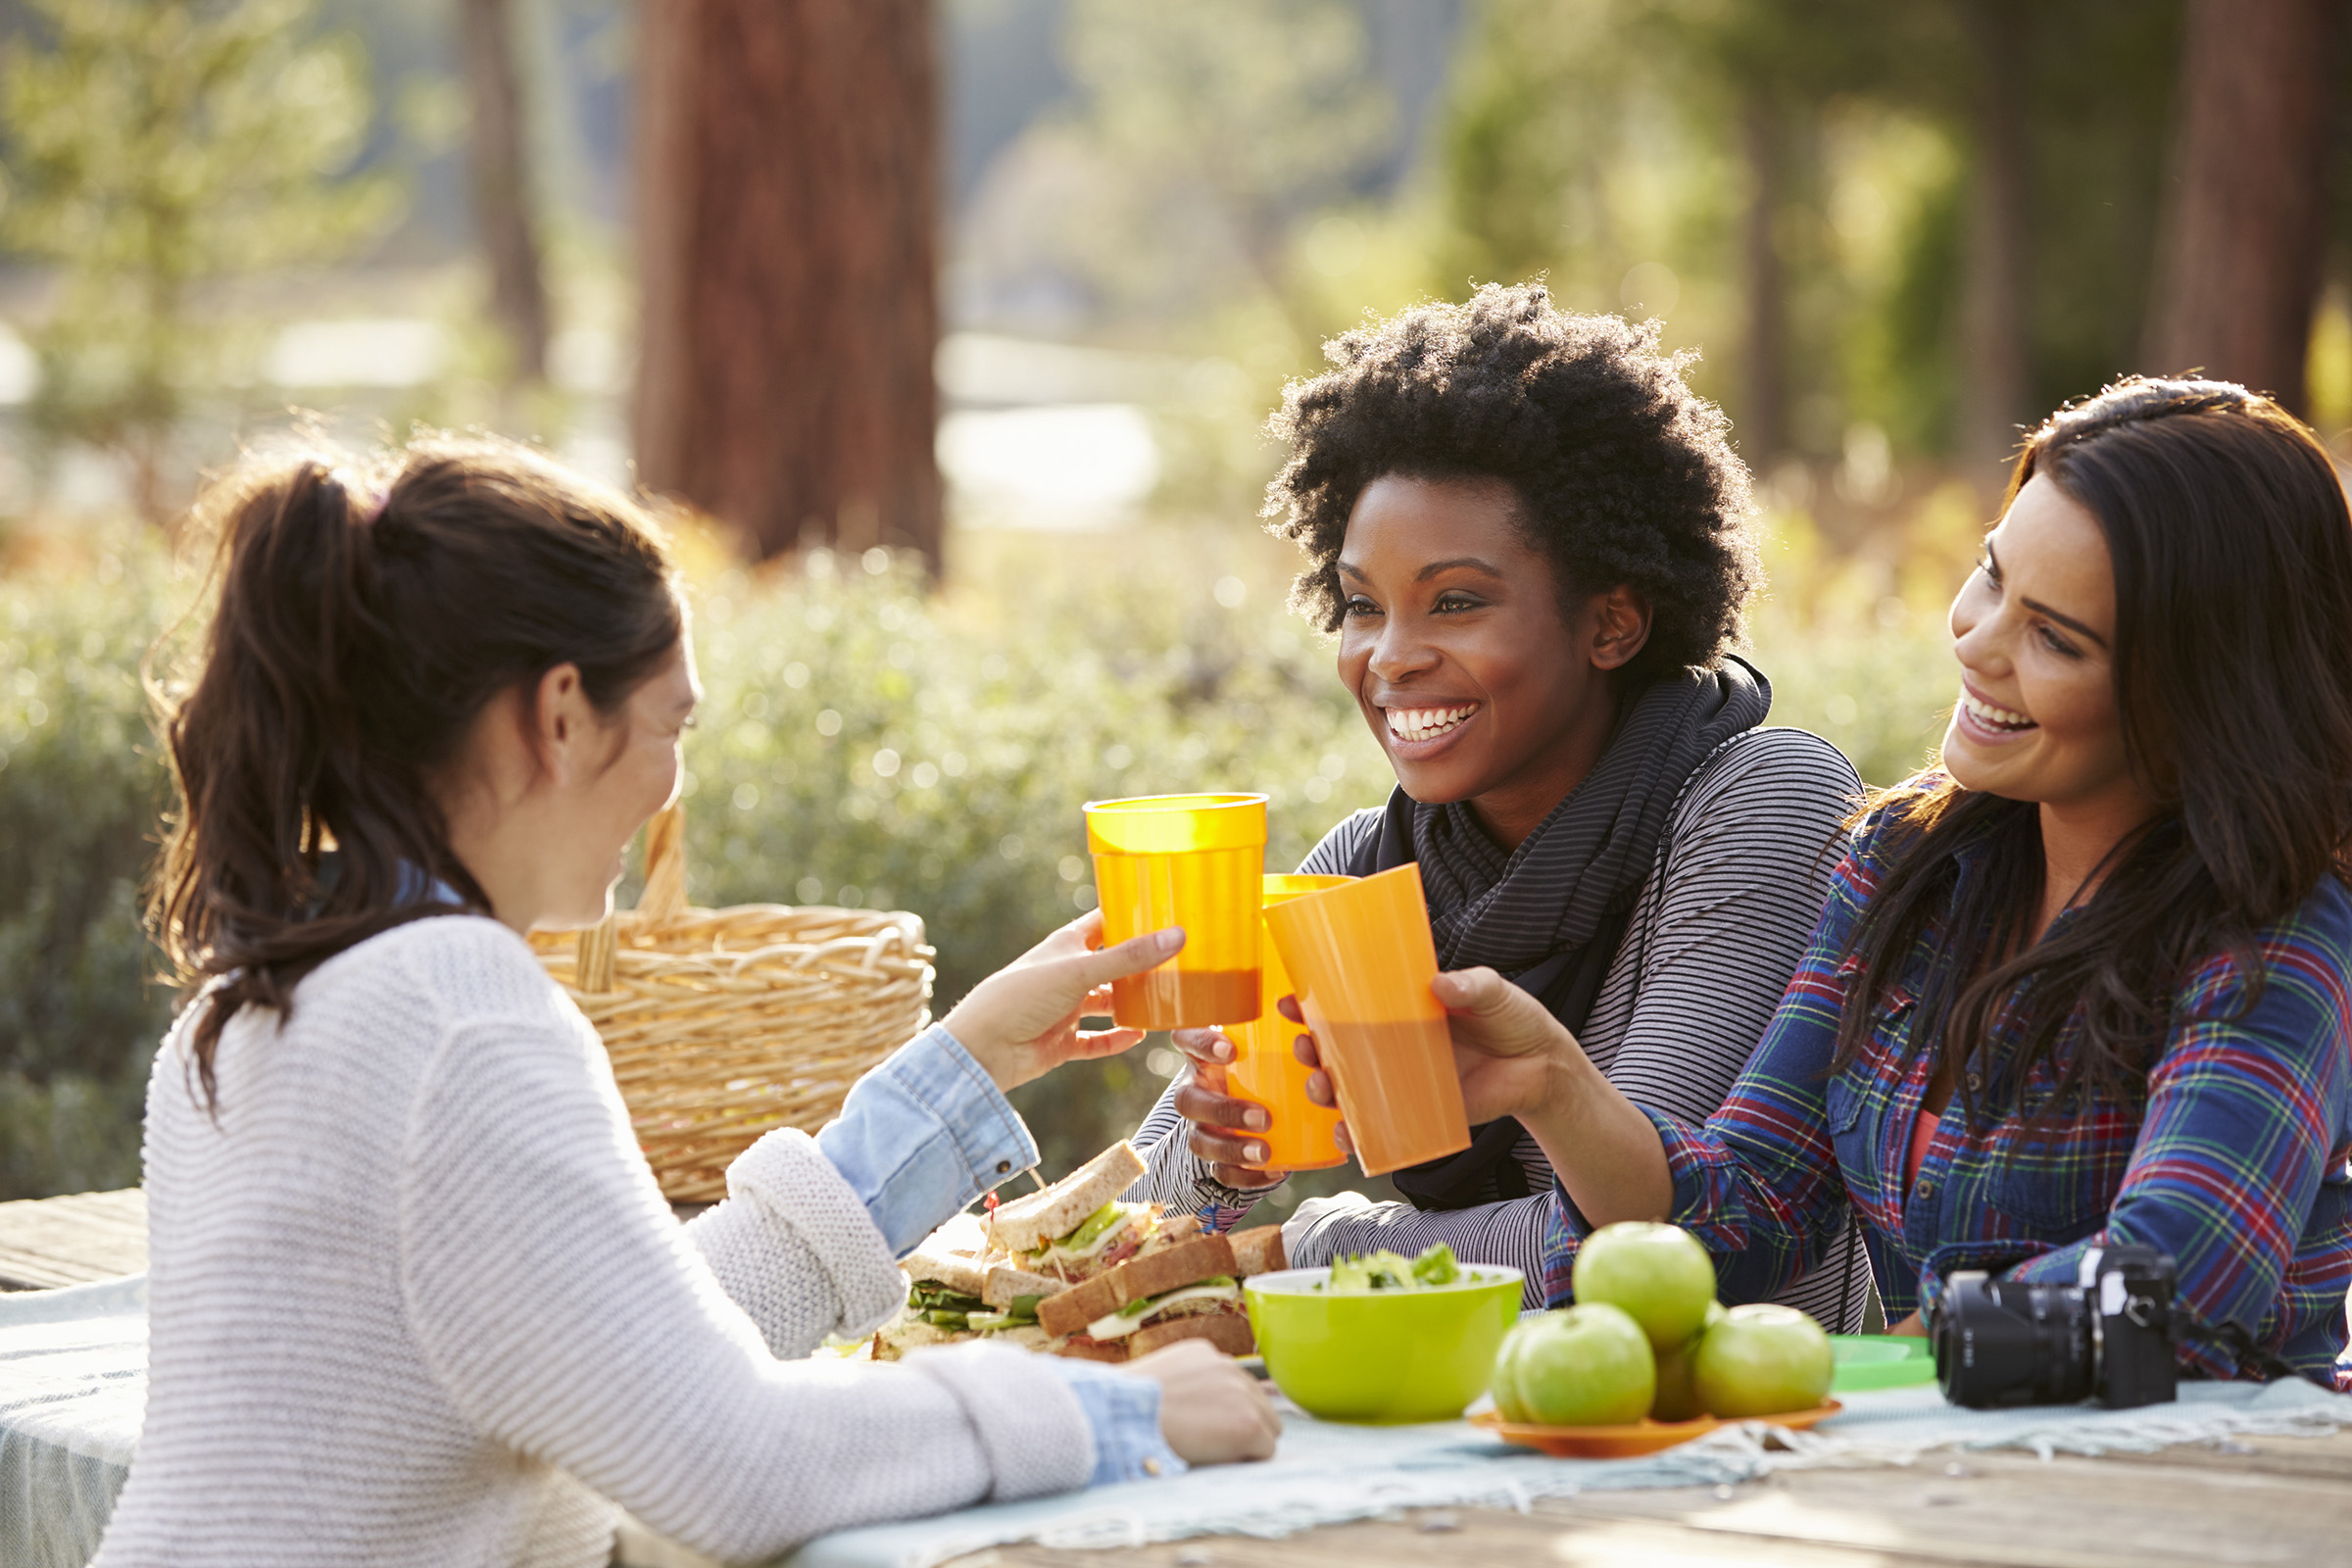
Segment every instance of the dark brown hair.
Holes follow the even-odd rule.
[[[2239,955],[2248,1003],[2262,983],[2251,957],[2255,933],[2298,908],[2330,874],[2352,883],[2352,514],[2330,458],[2307,428],[2270,400],[2226,382],[2133,378],[2053,415],[2030,439],[2012,474],[2009,499],[2038,473],[2095,517],[2113,560],[2117,609],[2113,672],[2128,764],[2162,810],[2112,854],[2110,874],[2071,922],[2035,946],[2026,946],[2045,877],[2036,806],[1966,790],[1948,779],[1892,790],[1878,802],[1894,854],[1848,948],[1859,963],[1839,1027],[1838,1066],[1852,1061],[1867,1042],[1871,1017],[1927,923],[1949,911],[1946,995],[1917,998],[1913,1049],[1938,1049],[1955,1082],[1965,1087],[1997,1013],[2013,1007],[2021,1044],[2014,1057],[1977,1065],[1988,1090],[2017,1091],[2036,1062],[2048,1061],[2056,1083],[2037,1120],[2082,1092],[2137,1097],[2180,990],[2195,967],[2226,952]],[[1984,870],[1954,906],[1957,856],[1984,846]],[[2081,1046],[2058,1059],[2059,1033],[2079,1013]]]
[[[286,1011],[297,981],[334,954],[406,920],[458,907],[425,895],[435,878],[476,912],[490,902],[452,852],[429,779],[457,755],[475,717],[497,693],[572,662],[594,707],[612,714],[677,646],[683,621],[661,542],[641,510],[512,443],[422,438],[369,474],[330,451],[248,461],[207,489],[197,515],[219,527],[219,598],[185,700],[162,702],[161,726],[179,800],[149,900],[151,921],[182,986],[206,1008],[190,1035],[208,1103],[217,1096],[212,1063],[221,1029],[248,1003]]]
[[[1327,342],[1332,370],[1289,387],[1271,429],[1291,450],[1265,497],[1273,531],[1299,544],[1308,563],[1294,584],[1293,605],[1327,632],[1340,626],[1345,603],[1336,567],[1352,509],[1365,486],[1390,473],[1424,480],[1494,476],[1513,488],[1527,540],[1548,560],[1563,606],[1576,595],[1630,585],[1651,606],[1651,632],[1627,673],[1636,683],[1690,665],[1713,666],[1741,634],[1744,602],[1761,581],[1747,470],[1730,445],[1728,420],[1684,381],[1687,357],[1660,350],[1660,325],[1559,311],[1542,284],[1489,285],[1462,304],[1428,302]]]

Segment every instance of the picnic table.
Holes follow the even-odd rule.
[[[1742,1485],[1600,1492],[1534,1501],[1526,1512],[1461,1507],[1408,1510],[1396,1519],[1324,1526],[1280,1539],[1218,1536],[1114,1551],[1067,1551],[1029,1545],[999,1546],[958,1559],[963,1568],[1283,1568],[1348,1564],[1421,1568],[1434,1559],[1586,1568],[1831,1565],[1836,1568],[2142,1568],[2149,1564],[2317,1565],[2352,1561],[2352,1428],[2323,1438],[2246,1437],[2137,1453],[2041,1459],[2021,1452],[1932,1453],[1908,1466],[1785,1470]],[[0,1289],[39,1288],[127,1275],[144,1267],[144,1203],[136,1191],[0,1203]],[[636,1568],[700,1568],[707,1560],[627,1529],[615,1561]]]

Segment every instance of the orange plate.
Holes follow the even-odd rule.
[[[1647,1419],[1632,1424],[1593,1426],[1560,1426],[1507,1422],[1492,1409],[1471,1418],[1474,1424],[1486,1427],[1509,1443],[1534,1447],[1551,1456],[1596,1458],[1627,1457],[1655,1452],[1690,1441],[1723,1426],[1737,1424],[1709,1416],[1673,1424]],[[1841,1402],[1832,1398],[1816,1408],[1800,1412],[1748,1419],[1790,1429],[1805,1429],[1842,1410]]]

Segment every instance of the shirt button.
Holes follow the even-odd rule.
[[[1141,1462],[1141,1466],[1146,1474],[1156,1477],[1162,1473],[1162,1465],[1156,1457],[1147,1456]]]
[[[1971,1071],[1966,1078],[1966,1085],[1973,1094],[1982,1090],[1983,1084],[1981,1074]]]
[[[1923,1180],[1917,1184],[1915,1191],[1915,1197],[1920,1200],[1926,1200],[1933,1197],[1934,1191],[1934,1185],[1931,1181]]]
[[[1009,1159],[1000,1159],[995,1167],[998,1174],[1007,1174],[1011,1168]]]

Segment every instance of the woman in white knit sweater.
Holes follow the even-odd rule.
[[[602,919],[630,836],[677,788],[679,740],[699,694],[662,551],[635,508],[512,447],[420,442],[381,474],[310,458],[250,466],[211,498],[224,528],[220,602],[195,677],[166,735],[181,794],[154,902],[162,936],[193,997],[158,1056],[148,1101],[146,1183],[151,1214],[150,1387],[142,1444],[97,1561],[106,1568],[153,1564],[602,1565],[617,1502],[662,1533],[725,1559],[758,1560],[824,1530],[1271,1453],[1277,1424],[1255,1385],[1199,1341],[1115,1371],[981,1344],[874,1366],[802,1360],[827,1334],[870,1331],[904,1296],[895,1259],[936,1224],[1037,1155],[1002,1092],[1069,1058],[1127,1048],[1135,1031],[1079,1032],[1080,1013],[1108,980],[1161,962],[1182,941],[1172,931],[1096,953],[1090,921],[1060,930],[862,1080],[822,1134],[772,1133],[733,1165],[727,1202],[679,1228],[641,1158],[594,1031],[541,972],[521,933]]]

